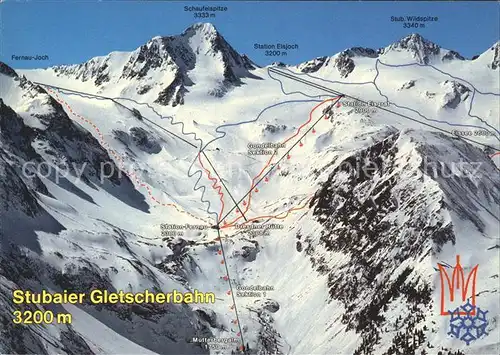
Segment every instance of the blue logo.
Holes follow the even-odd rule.
[[[451,316],[449,324],[450,326],[450,330],[448,334],[463,341],[468,345],[473,341],[478,339],[484,335],[488,335],[486,328],[488,324],[488,320],[485,318],[488,311],[484,311],[472,304],[471,304],[468,299],[466,304],[457,308],[453,311],[447,311]]]

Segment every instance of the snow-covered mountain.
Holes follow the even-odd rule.
[[[355,58],[376,58],[382,61],[389,60],[392,65],[405,64],[412,62],[422,65],[436,64],[445,63],[449,61],[465,61],[465,58],[458,53],[452,50],[443,49],[438,45],[424,38],[418,34],[411,34],[392,44],[383,48],[376,49],[357,47],[347,49],[332,57],[320,57],[310,61],[301,64],[297,67],[301,72],[308,73],[312,73],[316,72],[325,66],[331,65],[337,68],[343,78],[346,78],[354,69]],[[497,59],[490,59],[489,65],[493,70],[498,60],[498,48],[497,43],[492,50]],[[488,56],[490,52],[486,51],[482,56]]]
[[[294,66],[276,65],[260,68],[234,50],[212,24],[195,24],[178,36],[156,37],[133,52],[116,52],[79,64],[32,70],[15,70],[0,62],[0,353],[187,354],[217,353],[195,338],[236,339],[218,353],[285,354],[497,354],[500,346],[499,258],[500,200],[499,156],[489,157],[498,148],[499,42],[472,61],[414,34],[379,50],[355,47]],[[12,324],[12,291],[18,289],[87,292],[94,288],[132,292],[144,291],[199,290],[217,294],[215,304],[93,305],[55,305],[53,311],[73,314],[72,324],[25,326]],[[476,303],[488,312],[487,334],[469,345],[449,335],[449,317],[439,315],[440,289],[438,263],[453,266],[458,254],[466,271],[478,264]],[[248,153],[252,144],[284,142],[276,156]],[[255,183],[271,160],[273,165],[310,127],[309,131],[257,188]],[[162,235],[162,224],[188,224],[205,228],[182,229],[182,236]],[[242,297],[237,287],[271,286],[262,297]],[[470,131],[475,143],[444,133],[439,129]],[[345,93],[336,106],[336,99],[317,84]],[[220,221],[225,261],[213,226]],[[374,103],[366,108],[350,96]],[[284,74],[316,84],[311,87]],[[241,210],[230,211],[235,199]]]
[[[183,104],[186,92],[201,90],[217,97],[223,95],[231,88],[241,84],[241,78],[252,76],[248,70],[255,69],[254,64],[245,56],[239,55],[226,41],[211,23],[198,23],[185,30],[181,35],[164,37],[157,36],[132,52],[113,52],[106,56],[93,58],[84,63],[76,65],[62,65],[48,69],[53,75],[64,77],[68,77],[73,80],[92,83],[98,88],[99,92],[111,92],[118,96],[138,95],[147,101],[152,101],[161,105],[174,105]]]

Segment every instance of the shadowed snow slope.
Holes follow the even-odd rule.
[[[0,353],[191,354],[217,353],[193,338],[235,338],[221,353],[237,353],[242,329],[247,354],[495,354],[499,353],[499,257],[500,175],[487,145],[498,149],[498,43],[472,61],[414,34],[379,50],[355,47],[294,66],[272,65],[275,69],[374,103],[363,108],[344,96],[337,107],[326,93],[256,65],[233,49],[211,24],[195,24],[177,36],[155,37],[133,52],[115,52],[80,64],[16,71],[0,62],[0,346]],[[92,288],[130,292],[204,291],[216,293],[215,304],[128,304],[38,306],[73,314],[73,323],[17,327],[11,320],[15,308],[10,295],[14,289],[89,292]],[[476,304],[488,312],[487,334],[469,345],[449,335],[449,317],[440,315],[440,284],[438,264],[454,266],[457,255],[467,273],[477,264]],[[271,164],[297,144],[256,189],[254,185],[273,154],[256,154],[255,144],[286,142]],[[251,190],[239,205],[252,228],[234,228],[244,222],[239,210],[231,211],[220,224],[226,262],[222,262],[214,224]],[[469,131],[477,144],[443,133],[439,129]],[[215,190],[204,169],[214,177],[214,166],[228,190]],[[241,289],[269,285],[259,298],[240,294]],[[225,268],[229,271],[239,317],[237,323]],[[167,235],[161,224],[192,225]],[[413,121],[376,108],[376,104],[411,117]],[[87,93],[78,94],[55,86]],[[436,126],[428,128],[415,120]],[[297,139],[310,129],[298,144]]]

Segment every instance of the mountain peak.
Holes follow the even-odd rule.
[[[443,49],[438,45],[424,38],[419,33],[413,33],[402,38],[398,41],[380,51],[383,53],[396,52],[408,52],[419,64],[428,64],[437,57],[442,61],[447,61],[455,59],[464,60],[464,58],[458,52]]]
[[[491,56],[490,63],[487,63],[489,67],[494,70],[500,67],[500,41],[498,41],[485,53],[492,53],[488,55]]]
[[[16,71],[6,64],[0,61],[0,74],[3,74],[12,77],[18,77],[18,74],[15,72]]]
[[[423,43],[421,44],[429,43],[433,45],[435,44],[431,42],[422,37],[420,34],[416,33],[412,33],[400,39],[397,43]]]
[[[215,36],[219,34],[215,26],[211,23],[206,22],[208,23],[199,22],[194,24],[190,26],[185,30],[183,34],[201,33],[202,34],[208,35]]]
[[[390,45],[388,48],[389,51],[399,51],[404,50],[408,51],[413,54],[416,60],[423,64],[428,64],[429,56],[439,54],[441,48],[433,42],[427,40],[417,33],[414,33],[404,37],[398,41]]]
[[[96,86],[105,87],[112,87],[120,83],[121,87],[127,87],[123,91],[134,92],[138,95],[149,95],[155,103],[174,106],[184,103],[184,94],[198,90],[204,91],[209,88],[205,93],[209,95],[218,97],[222,96],[232,88],[241,84],[241,78],[248,77],[253,77],[248,71],[256,68],[250,59],[237,53],[211,23],[195,23],[179,35],[161,36],[156,36],[132,52],[124,52],[119,55],[96,58],[79,65],[53,68],[60,75],[69,75],[83,81],[92,80]]]

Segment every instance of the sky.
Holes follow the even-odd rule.
[[[241,54],[246,54],[259,65],[266,65],[278,60],[290,64],[297,64],[319,56],[332,55],[347,48],[357,46],[376,48],[384,47],[411,33],[416,32],[445,48],[454,50],[469,58],[485,51],[499,39],[499,26],[500,6],[499,2],[392,2],[355,2],[313,1],[277,2],[235,1],[215,2],[139,1],[83,0],[79,1],[49,0],[0,0],[0,60],[15,68],[40,68],[61,64],[74,64],[83,62],[95,56],[105,55],[113,51],[132,51],[153,37],[180,34],[184,29],[201,20],[193,18],[193,13],[184,11],[184,5],[228,6],[228,12],[217,12],[216,17],[203,21],[213,23],[230,44]],[[266,57],[263,51],[254,49],[254,43],[278,43],[297,44],[299,48],[288,51],[286,57]],[[401,22],[391,22],[391,16],[403,16],[407,15],[438,16],[438,22],[427,23],[425,28],[404,28]],[[17,61],[12,59],[12,55],[47,55],[49,60],[37,61]]]

